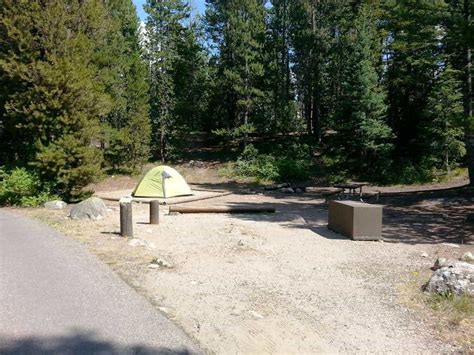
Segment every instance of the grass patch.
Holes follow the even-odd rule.
[[[474,317],[474,297],[467,295],[458,296],[452,293],[447,293],[443,294],[432,294],[428,300],[429,304],[434,311],[439,312],[446,316],[447,316],[448,324],[451,326],[458,326],[466,319]]]

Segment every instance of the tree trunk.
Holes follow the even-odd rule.
[[[467,154],[467,164],[470,182],[470,186],[474,186],[474,124],[472,114],[472,58],[471,49],[468,41],[464,38],[465,52],[465,81],[464,85],[465,89],[464,98],[464,112],[466,121],[465,130],[465,142]],[[467,27],[470,23],[471,17],[470,0],[464,0],[464,18]]]

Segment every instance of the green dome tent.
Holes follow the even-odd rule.
[[[193,193],[184,179],[177,171],[170,167],[162,165],[163,166],[158,166],[148,171],[140,181],[132,193],[132,196],[137,197],[143,197],[150,198],[154,197],[161,198],[166,198],[179,196],[192,195]]]

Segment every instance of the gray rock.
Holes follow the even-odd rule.
[[[91,197],[81,202],[73,207],[70,213],[70,217],[73,219],[87,220],[91,220],[95,221],[103,219],[107,212],[107,208],[103,200],[97,197]]]
[[[147,246],[148,244],[148,242],[144,240],[136,238],[129,240],[128,245],[129,245],[133,247],[142,246]]]
[[[286,188],[282,188],[280,191],[284,193],[294,193],[295,191],[290,187]]]
[[[160,267],[168,268],[172,268],[172,264],[165,260],[160,258],[157,258],[153,259],[150,265],[156,265]]]
[[[465,253],[464,253],[460,259],[462,261],[467,262],[469,263],[474,262],[474,256],[471,252],[467,252]]]
[[[465,262],[455,261],[449,261],[446,266],[441,267],[435,271],[426,286],[426,290],[429,292],[441,294],[451,292],[457,295],[467,294],[470,295],[474,295],[474,265]]]
[[[445,258],[438,258],[435,262],[434,267],[433,265],[433,270],[437,270],[441,268],[449,265],[449,263],[447,259]]]
[[[303,189],[298,187],[294,189],[294,192],[297,193],[303,193]]]
[[[156,248],[155,244],[142,239],[134,238],[129,241],[128,244],[133,247],[145,247],[148,249],[154,249]]]
[[[460,248],[460,246],[456,244],[450,243],[442,243],[440,244],[447,247],[456,248]]]
[[[424,252],[420,254],[421,257],[426,258],[429,256],[428,253]]]
[[[44,203],[44,207],[47,209],[56,210],[60,210],[66,207],[67,204],[63,201],[59,200],[52,200],[54,201],[49,201]]]
[[[281,189],[285,188],[289,188],[290,186],[290,184],[288,183],[281,183],[281,184],[266,186],[264,189],[268,191]]]

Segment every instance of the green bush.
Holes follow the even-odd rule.
[[[32,207],[40,205],[49,200],[57,198],[57,196],[52,195],[50,192],[50,188],[41,183],[41,182],[37,175],[23,168],[15,168],[9,171],[0,168],[0,204],[2,205],[19,206]]]
[[[289,150],[285,154],[281,151],[278,157],[268,154],[260,154],[254,146],[251,144],[246,147],[244,151],[238,159],[234,168],[236,175],[244,177],[253,177],[259,180],[269,181],[296,180],[303,180],[307,178],[309,174],[308,169],[309,171],[308,157],[301,153],[301,149],[293,151]],[[297,157],[296,159],[292,157]]]

